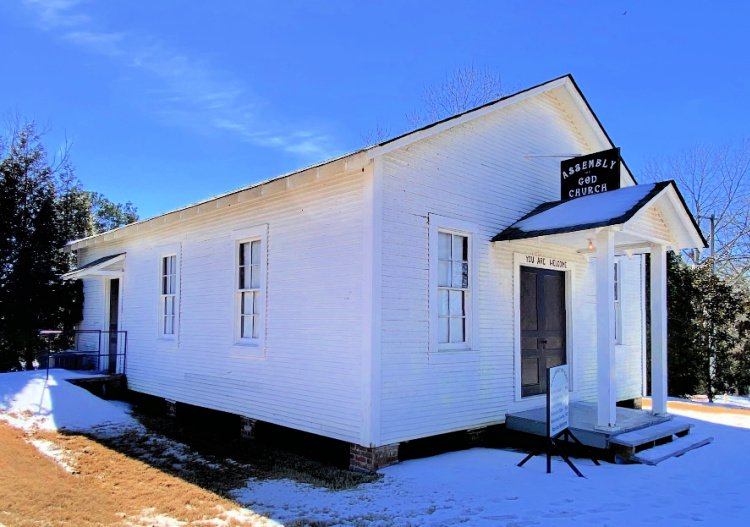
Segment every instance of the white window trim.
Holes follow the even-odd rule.
[[[623,320],[622,313],[623,309],[622,286],[622,273],[623,267],[621,258],[616,257],[614,261],[616,281],[614,285],[616,287],[615,316],[615,343],[618,347],[624,344],[623,333]]]
[[[478,274],[479,270],[478,229],[476,225],[465,221],[429,213],[429,316],[429,362],[462,362],[478,360],[474,353],[478,352],[479,332],[479,283]],[[466,315],[466,342],[459,346],[453,345],[439,345],[438,328],[438,236],[439,232],[445,232],[466,236],[468,240],[469,274],[468,311]]]
[[[170,349],[176,349],[179,341],[181,312],[181,266],[182,262],[181,253],[181,243],[175,243],[168,245],[159,247],[157,251],[157,271],[156,296],[157,300],[156,313],[156,333],[158,340],[162,342],[164,347]],[[175,282],[175,317],[174,326],[175,330],[174,334],[166,334],[163,332],[162,307],[162,297],[163,259],[168,256],[175,256],[175,265],[176,271]]]
[[[514,384],[515,404],[512,411],[517,411],[538,406],[540,401],[545,400],[545,394],[522,397],[521,382],[521,344],[520,309],[521,267],[535,267],[563,271],[565,279],[566,333],[566,362],[569,366],[570,393],[574,391],[575,383],[575,358],[573,352],[575,348],[574,340],[573,313],[573,293],[575,289],[575,263],[569,258],[559,258],[566,262],[566,268],[561,268],[549,263],[549,259],[555,256],[555,249],[548,251],[541,251],[546,255],[545,263],[530,262],[529,257],[538,256],[513,252],[513,271],[514,339]]]
[[[159,315],[158,330],[161,338],[172,340],[176,338],[178,330],[178,326],[177,322],[179,310],[179,261],[177,253],[168,253],[160,256],[159,261]],[[163,284],[164,276],[164,259],[174,257],[175,261],[175,291],[170,295],[164,293]],[[169,296],[174,296],[174,309],[173,314],[174,318],[173,331],[171,334],[164,331],[164,299]]]
[[[267,298],[268,240],[268,225],[264,224],[255,227],[234,231],[232,237],[232,294],[234,299],[233,304],[233,339],[235,348],[241,350],[241,355],[252,356],[265,356],[265,341],[267,329],[266,325],[268,304]],[[258,338],[241,338],[241,292],[239,288],[239,250],[240,244],[260,240],[260,250],[261,258],[260,263],[259,302],[261,307],[258,314],[259,334]]]

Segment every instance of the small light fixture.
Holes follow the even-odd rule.
[[[588,244],[587,248],[589,251],[593,251],[594,249],[594,244],[592,239],[590,238],[588,238]]]

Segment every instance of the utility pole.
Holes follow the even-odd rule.
[[[716,275],[715,250],[715,214],[712,213],[710,217],[710,249],[711,267],[712,275]]]
[[[713,315],[711,315],[711,324],[709,336],[709,365],[707,393],[709,402],[713,402],[713,380],[715,377],[715,339],[713,319]],[[715,242],[715,222],[716,218],[714,212],[709,216],[698,216],[698,219],[709,219],[710,223],[710,239],[709,244],[711,264],[711,272],[712,276],[716,277]]]
[[[713,381],[716,375],[716,363],[715,340],[715,329],[713,321],[713,315],[711,315],[710,342],[709,343],[710,350],[709,367],[710,371],[709,380],[709,402],[713,402]],[[716,277],[715,244],[715,215],[713,212],[710,217],[710,247],[711,269],[712,276]]]

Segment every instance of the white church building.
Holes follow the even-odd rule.
[[[577,176],[587,172],[582,163],[561,174],[560,161],[616,148],[571,76],[564,76],[351,154],[98,235],[70,242],[64,250],[76,252],[80,267],[66,277],[84,281],[85,303],[80,329],[127,331],[126,377],[129,389],[167,399],[222,411],[347,442],[351,445],[352,466],[372,469],[395,460],[399,442],[504,423],[507,414],[545,405],[545,368],[564,363],[570,365],[570,399],[596,404],[596,426],[603,430],[618,428],[616,402],[646,396],[646,312],[650,310],[653,413],[667,412],[666,252],[706,245],[674,182],[638,185],[618,153],[611,166],[617,189]],[[579,186],[561,195],[562,179]],[[650,271],[650,296],[646,296],[646,271]]]

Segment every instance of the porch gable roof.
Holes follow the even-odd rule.
[[[652,205],[663,196],[668,196],[666,205],[670,210],[673,220],[671,226],[677,240],[678,249],[706,247],[706,241],[673,180],[654,183],[630,186],[611,191],[564,201],[547,202],[542,204],[492,238],[492,242],[524,239],[569,233],[625,224],[642,210]]]
[[[123,252],[102,257],[92,261],[72,271],[62,275],[62,280],[70,280],[79,279],[88,276],[107,276],[113,273],[119,273],[119,271],[108,271],[104,269],[110,266],[122,262],[125,258],[126,253]]]

